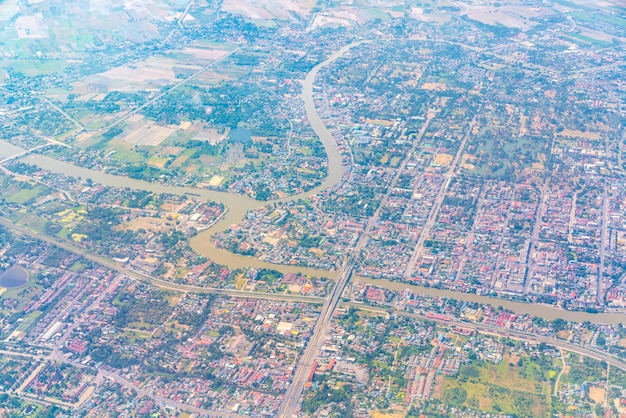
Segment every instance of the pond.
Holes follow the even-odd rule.
[[[9,288],[15,288],[23,286],[27,284],[28,280],[28,271],[22,267],[15,265],[0,274],[0,287]]]
[[[252,142],[251,135],[252,137],[252,133],[250,130],[243,128],[236,128],[231,130],[229,134],[229,139],[234,142],[238,142],[242,144],[248,144]]]

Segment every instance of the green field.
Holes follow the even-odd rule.
[[[526,356],[520,358],[507,356],[497,365],[479,361],[475,361],[470,365],[462,368],[458,377],[452,378],[447,377],[444,382],[443,401],[455,406],[481,410],[490,413],[514,414],[520,417],[536,417],[549,415],[550,407],[550,396],[551,385],[548,377],[549,371]]]
[[[24,188],[17,191],[9,194],[6,198],[8,201],[19,204],[23,204],[40,196],[46,193],[49,193],[49,189],[44,186],[40,185],[36,185],[31,188]]]
[[[144,155],[134,150],[132,145],[128,143],[116,140],[112,140],[107,143],[106,148],[106,153],[111,153],[109,152],[115,151],[115,153],[111,155],[111,159],[112,158],[126,162],[131,163],[136,163],[144,161]]]
[[[609,42],[600,40],[586,36],[576,33],[568,33],[563,37],[579,45],[583,46],[587,46],[589,45],[601,48],[607,47],[612,44]]]
[[[595,382],[602,381],[606,374],[606,364],[603,362],[585,357],[581,360],[580,356],[575,354],[570,354],[570,358],[566,361],[569,366],[569,372],[564,374],[561,380],[561,384],[565,384],[569,383],[581,385],[584,382]]]
[[[22,332],[28,329],[28,328],[39,316],[42,312],[40,311],[33,311],[26,316],[23,321],[16,329],[16,331]]]
[[[12,60],[8,59],[2,61],[1,67],[7,69],[9,68],[15,71],[30,77],[56,72],[64,69],[69,65],[66,61],[60,60],[34,60],[30,59],[24,60]]]
[[[375,7],[371,7],[373,8],[368,8],[365,10],[367,14],[373,18],[374,19],[379,19],[384,22],[387,22],[391,20],[390,16],[383,10],[381,8]]]
[[[626,19],[616,16],[605,14],[594,13],[580,12],[570,12],[569,15],[576,20],[583,22],[596,24],[601,23],[608,23],[624,29],[626,29]]]

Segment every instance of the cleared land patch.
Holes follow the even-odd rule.
[[[562,136],[573,138],[582,138],[592,140],[599,140],[600,138],[600,133],[596,132],[585,132],[577,130],[565,129],[557,135]]]
[[[145,122],[129,133],[122,140],[133,145],[139,145],[158,146],[170,135],[175,132],[175,129],[169,127],[161,126],[149,121],[145,121]]]

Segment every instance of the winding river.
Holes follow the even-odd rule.
[[[178,195],[189,194],[224,204],[227,210],[223,217],[211,227],[191,239],[190,244],[193,250],[219,264],[225,265],[232,269],[249,267],[274,269],[284,273],[297,272],[314,276],[323,276],[333,279],[337,278],[338,272],[286,265],[280,265],[262,261],[255,258],[238,255],[216,247],[211,238],[216,234],[241,221],[247,211],[277,202],[292,201],[315,194],[337,185],[341,180],[344,174],[341,155],[338,150],[334,138],[321,119],[314,104],[313,91],[314,82],[319,71],[339,58],[352,48],[364,42],[360,41],[345,46],[316,66],[310,71],[303,82],[302,99],[305,105],[307,117],[312,128],[322,142],[328,158],[328,174],[325,180],[317,187],[304,193],[266,202],[259,201],[238,194],[187,187],[167,186],[110,174],[81,167],[38,154],[23,156],[22,161],[56,173],[93,180],[106,186],[126,188]],[[358,278],[360,282],[373,284],[392,290],[403,290],[409,288],[418,294],[446,297],[461,300],[498,305],[520,314],[526,313],[548,319],[562,318],[567,320],[617,324],[623,322],[626,316],[618,313],[607,313],[593,314],[581,312],[572,312],[545,305],[534,305],[501,299],[497,299],[455,291],[427,288],[386,280]],[[6,157],[21,152],[20,148],[0,140],[0,156]]]

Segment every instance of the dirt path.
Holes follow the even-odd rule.
[[[566,367],[564,352],[562,349],[560,349],[562,364],[563,367],[557,376],[555,381],[553,395],[557,397],[557,393],[559,384],[561,377],[565,371],[567,366]]]

